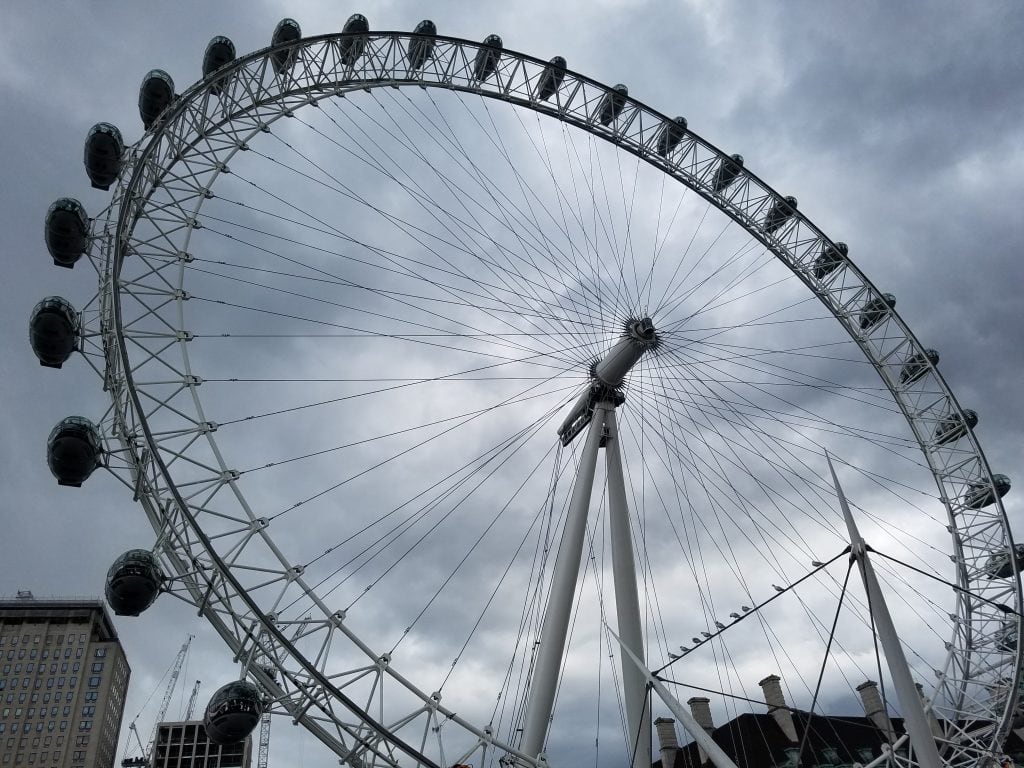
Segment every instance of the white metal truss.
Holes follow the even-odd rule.
[[[782,196],[744,168],[729,186],[716,185],[718,170],[732,162],[728,155],[689,131],[668,149],[662,139],[672,120],[628,97],[615,118],[604,120],[613,89],[568,70],[549,100],[538,95],[550,72],[547,62],[502,49],[493,73],[482,81],[474,75],[481,44],[438,36],[423,67],[411,69],[407,52],[413,37],[402,33],[363,34],[361,55],[352,62],[351,35],[332,35],[303,39],[292,46],[291,66],[278,74],[269,48],[239,59],[189,88],[139,142],[130,148],[107,215],[93,221],[93,260],[99,267],[99,334],[104,355],[103,382],[114,404],[104,423],[110,468],[132,489],[156,531],[163,568],[176,577],[173,592],[198,607],[240,660],[257,656],[275,665],[276,673],[254,664],[248,670],[276,703],[353,766],[426,765],[482,762],[493,750],[530,765],[537,762],[444,706],[439,696],[423,690],[346,626],[345,615],[321,599],[274,543],[269,522],[255,515],[237,483],[240,474],[217,449],[217,424],[206,419],[200,394],[203,382],[191,369],[185,307],[190,299],[185,281],[191,233],[203,226],[202,207],[235,157],[281,119],[356,90],[389,87],[427,87],[471,92],[529,109],[585,130],[648,162],[711,202],[775,254],[841,323],[874,367],[911,426],[945,503],[959,587],[945,666],[937,671],[936,699],[952,704],[938,715],[948,724],[941,757],[950,766],[982,765],[1008,734],[1020,681],[1020,579],[991,578],[985,567],[990,557],[1014,546],[1001,502],[975,509],[964,500],[973,485],[992,486],[992,474],[971,430],[949,443],[935,439],[939,425],[964,413],[934,365],[912,379],[901,375],[907,362],[926,351],[895,311],[887,307],[862,324],[863,306],[883,295],[848,259],[826,273],[815,264],[836,245],[798,211],[785,209]],[[278,620],[278,610],[295,601],[315,612],[301,627],[302,640],[317,652],[299,654],[290,626]],[[341,646],[352,664],[343,670],[328,666],[326,660]],[[1018,642],[1005,641],[1008,624]],[[448,740],[454,724],[461,738]]]

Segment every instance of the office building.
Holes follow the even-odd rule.
[[[0,599],[0,768],[30,766],[44,768],[113,768],[130,670],[113,625],[101,599],[35,599],[30,592],[19,592],[15,599]]]
[[[159,724],[151,762],[152,768],[250,768],[252,745],[250,736],[240,743],[221,746],[214,744],[208,740],[202,721],[187,721],[185,722],[167,722]]]

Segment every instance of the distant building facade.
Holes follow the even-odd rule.
[[[0,768],[27,766],[43,768],[114,768],[116,750],[130,674],[130,669],[113,625],[102,600],[38,600],[24,591],[14,599],[0,599]]]
[[[247,737],[243,742],[222,746],[216,745],[208,740],[202,721],[159,723],[151,761],[152,768],[250,768],[252,756],[251,738]]]

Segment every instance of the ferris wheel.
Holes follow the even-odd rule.
[[[796,709],[821,713],[824,689],[852,691],[866,676],[893,680],[884,704],[909,724],[871,764],[977,766],[999,753],[1016,716],[1021,658],[1021,564],[1001,501],[1010,480],[991,472],[973,432],[979,416],[958,403],[938,371],[939,354],[919,343],[884,294],[857,269],[845,244],[832,240],[743,164],[674,119],[570,69],[562,57],[544,60],[507,50],[495,34],[480,43],[442,36],[428,20],[411,32],[376,32],[356,13],[339,33],[304,38],[294,20],[281,21],[268,48],[240,57],[227,37],[210,41],[199,80],[179,95],[168,73],[152,70],[139,91],[143,136],[127,145],[117,127],[100,122],[87,135],[84,164],[93,185],[111,191],[110,205],[93,218],[71,197],[53,203],[46,220],[46,245],[57,266],[94,265],[97,297],[81,310],[56,295],[39,302],[29,323],[32,346],[43,366],[60,367],[79,351],[112,399],[103,418],[68,417],[52,429],[46,457],[59,483],[78,486],[102,466],[129,487],[157,533],[111,565],[106,594],[116,613],[138,615],[167,591],[195,605],[229,646],[243,678],[217,692],[206,714],[212,738],[243,739],[266,708],[295,718],[351,766],[569,764],[583,744],[632,766],[651,765],[650,720],[671,711],[701,745],[714,750],[678,703],[694,690],[717,692],[728,715],[746,712],[758,675],[780,673]],[[895,613],[902,642],[886,640],[882,601]],[[907,682],[923,684],[924,699],[905,696]]]

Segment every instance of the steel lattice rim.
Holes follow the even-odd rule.
[[[480,84],[472,78],[472,62],[480,44],[437,35],[434,58],[414,74],[402,65],[410,34],[381,32],[365,35],[366,50],[353,67],[342,64],[338,49],[344,34],[303,39],[291,47],[296,58],[287,77],[274,76],[270,49],[242,58],[215,74],[235,120],[198,117],[197,106],[211,99],[208,81],[195,84],[131,152],[131,158],[115,192],[108,218],[95,224],[106,267],[101,279],[102,333],[109,355],[105,379],[112,395],[117,436],[138,495],[159,535],[178,541],[162,555],[170,570],[183,576],[191,595],[238,657],[267,658],[286,675],[278,680],[258,668],[250,670],[288,709],[343,755],[338,736],[357,739],[366,734],[356,726],[330,734],[323,723],[338,719],[327,700],[342,693],[309,661],[298,656],[285,633],[244,593],[201,530],[160,457],[159,438],[152,436],[132,375],[132,364],[121,322],[122,293],[135,290],[121,282],[122,261],[139,255],[131,234],[139,218],[154,215],[145,208],[157,178],[164,186],[175,165],[196,157],[208,167],[179,177],[203,178],[175,213],[185,233],[177,253],[167,255],[168,262],[188,260],[188,241],[207,190],[245,142],[294,109],[346,91],[365,88],[423,86],[469,91],[508,101],[581,128],[643,158],[713,203],[783,261],[847,329],[877,370],[916,435],[947,507],[960,584],[967,591],[1022,606],[1019,580],[1008,586],[986,578],[982,565],[993,550],[1013,545],[1001,501],[985,512],[969,510],[960,500],[969,484],[992,476],[972,432],[953,447],[938,445],[930,436],[941,420],[963,412],[935,367],[914,387],[901,387],[898,373],[907,358],[926,351],[894,311],[882,345],[856,327],[858,311],[865,301],[882,295],[848,260],[841,285],[832,274],[818,279],[812,263],[832,242],[799,212],[775,234],[766,233],[761,222],[768,207],[783,197],[745,170],[740,185],[721,195],[710,189],[710,176],[727,155],[688,131],[681,145],[665,158],[652,151],[659,132],[669,119],[628,98],[621,119],[608,129],[594,118],[595,107],[612,89],[568,71],[552,105],[538,100],[534,89],[547,62],[504,50],[494,79]],[[993,650],[993,608],[960,596],[944,684],[959,689],[962,703],[973,672],[980,664],[998,670],[993,677],[1012,679],[986,733],[987,749],[994,749],[1008,732],[1018,680],[1020,654]],[[459,716],[416,688],[344,627],[343,618],[321,602],[323,626],[347,634],[381,670],[416,692],[438,717],[460,721]],[[252,535],[261,537],[280,559],[283,582],[314,596],[301,574],[274,548],[265,524],[250,511]],[[216,448],[215,426],[206,422],[197,392],[199,380],[189,380],[186,338],[169,340],[186,351],[183,391],[191,395],[198,415],[196,430]],[[478,737],[480,745],[516,753],[484,729],[459,722]],[[166,297],[180,306],[187,299],[180,284]],[[966,747],[963,765],[979,754],[977,740]],[[222,485],[232,487],[229,466],[221,460]],[[316,721],[306,711],[321,708],[326,720]],[[327,58],[334,57],[334,77],[326,76]],[[299,670],[286,670],[289,653]]]

